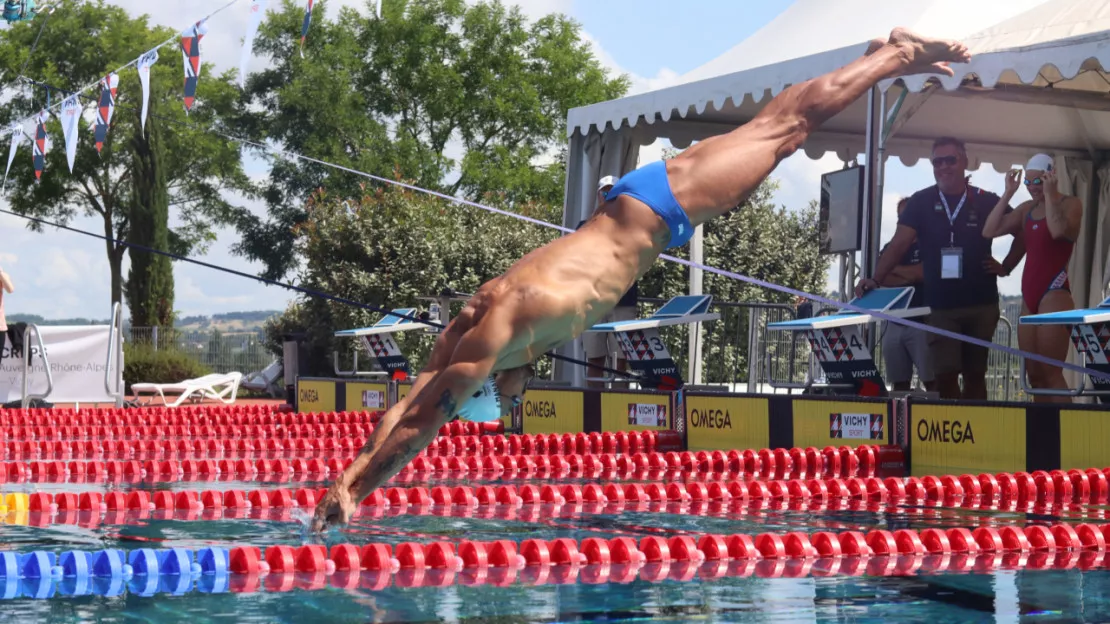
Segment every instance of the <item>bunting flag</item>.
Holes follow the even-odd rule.
[[[99,155],[102,151],[113,116],[119,81],[119,76],[115,73],[111,73],[100,81],[101,92],[96,113],[95,132],[95,145]]]
[[[376,0],[376,18],[380,20],[381,18],[382,5],[384,1],[385,0]]]
[[[150,69],[159,59],[158,50],[154,49],[141,56],[138,61],[138,71],[142,88],[141,127],[145,133],[145,122],[147,117],[149,101],[150,83]]]
[[[240,88],[244,88],[247,71],[247,67],[252,54],[253,44],[256,37],[261,21],[267,11],[268,0],[253,0],[250,8],[251,14],[248,21],[246,36],[245,36],[239,71],[239,84]]]
[[[70,173],[72,173],[78,144],[79,126],[82,110],[78,95],[74,94],[68,97],[63,101],[61,109],[61,122],[66,150],[66,155]]]
[[[302,27],[300,46],[300,53],[303,59],[303,49],[311,22],[314,0],[307,0],[307,5]]]
[[[6,191],[6,181],[19,147],[25,135],[21,121],[17,121],[12,123],[10,127],[11,139],[11,143],[9,152],[9,156],[4,178],[4,187]]]
[[[201,21],[183,33],[181,40],[181,47],[183,56],[185,76],[184,83],[184,104],[187,112],[191,110],[194,104],[201,66],[200,43],[207,31],[206,22]]]
[[[42,110],[36,118],[36,128],[33,143],[33,161],[35,172],[36,182],[40,182],[45,165],[45,160],[48,144],[48,142],[45,124],[49,118],[49,114],[47,110]]]

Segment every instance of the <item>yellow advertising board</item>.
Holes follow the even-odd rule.
[[[890,436],[887,425],[888,406],[887,402],[874,402],[795,399],[792,403],[793,433],[793,446],[803,448],[812,446],[820,449],[826,446],[838,446],[882,445],[887,444]]]
[[[581,433],[584,429],[584,420],[583,413],[584,393],[580,391],[546,390],[538,390],[532,389],[525,394],[523,405],[523,431],[528,434],[571,433]]]
[[[398,384],[398,393],[397,400],[399,401],[405,398],[410,392],[412,388],[412,384]]]
[[[381,383],[345,382],[346,411],[378,411],[386,409],[387,384]]]
[[[985,406],[936,405],[913,404],[910,409],[911,471],[912,475],[944,474],[970,472],[1026,471],[1026,412],[1024,408]]]
[[[761,449],[769,447],[768,399],[763,398],[716,396],[686,396],[686,404],[688,431],[688,446],[690,450],[726,450]]]
[[[297,387],[298,411],[302,413],[319,412],[334,412],[336,408],[336,381],[297,379]]]
[[[1087,468],[1110,466],[1110,422],[1105,411],[1085,410],[1060,410],[1060,469],[1065,470],[1076,469],[1083,470]]]
[[[601,398],[601,423],[602,431],[614,431],[665,430],[670,429],[670,396],[666,394],[626,393],[602,393]]]

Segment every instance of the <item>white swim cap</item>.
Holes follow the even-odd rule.
[[[475,422],[491,422],[501,418],[501,409],[500,392],[495,383],[493,376],[490,376],[482,387],[467,400],[458,411],[459,417]]]
[[[1042,153],[1038,153],[1029,160],[1025,167],[1026,170],[1042,171],[1045,172],[1052,171],[1054,163],[1052,158],[1046,154]]]
[[[603,177],[599,180],[598,187],[599,191],[608,186],[613,186],[616,182],[616,178],[610,175]]]

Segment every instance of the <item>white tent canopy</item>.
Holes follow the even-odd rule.
[[[870,39],[888,34],[893,27],[904,26],[931,36],[960,38],[974,54],[970,64],[954,66],[955,77],[915,76],[881,84],[888,102],[898,102],[887,114],[891,123],[883,153],[911,165],[928,155],[934,137],[951,134],[967,141],[973,169],[987,162],[1002,172],[1038,150],[1055,154],[1065,170],[1064,190],[1083,197],[1088,207],[1073,263],[1073,291],[1078,305],[1097,304],[1110,271],[1110,210],[1110,167],[1103,171],[1104,155],[1110,148],[1110,30],[1110,0],[921,0],[915,3],[872,0],[798,0],[782,15],[723,55],[683,76],[676,86],[571,110],[568,116],[569,152],[564,224],[571,227],[592,210],[597,180],[604,175],[622,175],[635,168],[639,147],[663,138],[680,147],[749,122],[780,90],[840,67],[861,55]],[[847,162],[865,151],[868,122],[867,98],[862,98],[813,134],[803,150],[814,159],[831,151]]]

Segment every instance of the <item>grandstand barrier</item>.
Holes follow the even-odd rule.
[[[678,431],[688,450],[713,450],[875,445],[900,447],[906,455],[910,474],[918,476],[993,470],[1029,471],[1110,466],[1110,414],[1101,406],[988,402],[957,402],[910,397],[880,398],[775,395],[714,392],[703,387],[688,387],[677,411],[673,393],[645,390],[601,390],[538,385],[529,390],[517,415],[505,419],[506,431],[531,434],[611,432],[641,430]],[[390,385],[338,379],[302,378],[298,380],[298,412],[380,410],[364,405],[365,392],[388,398]],[[406,396],[411,385],[397,383],[397,400]]]

